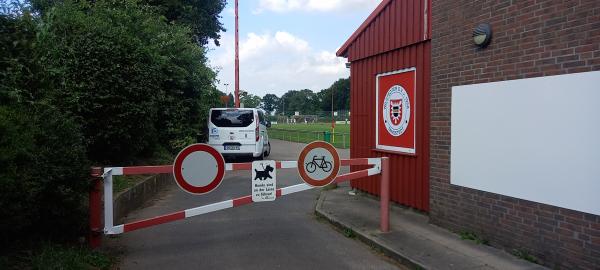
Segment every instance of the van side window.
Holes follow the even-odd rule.
[[[258,113],[259,117],[259,121],[261,124],[265,124],[265,119],[264,115],[262,111],[259,111]]]

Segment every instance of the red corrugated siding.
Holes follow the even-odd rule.
[[[348,47],[348,60],[352,62],[364,58],[387,51],[424,41],[424,34],[430,32],[424,30],[425,25],[424,14],[426,5],[429,6],[428,1],[422,0],[417,0],[397,1],[390,1],[363,31],[356,38]]]
[[[429,125],[430,51],[429,29],[424,29],[429,23],[424,20],[424,12],[430,4],[422,0],[412,0],[406,1],[392,0],[348,47],[348,59],[351,63],[351,154],[351,158],[388,156],[391,160],[391,197],[393,201],[424,211],[429,211]],[[417,72],[417,116],[417,152],[415,156],[404,155],[386,152],[375,151],[375,80],[377,74],[402,69],[416,66]],[[371,177],[352,181],[352,186],[373,194],[379,194],[379,183],[376,178]],[[353,170],[363,169],[356,165]]]

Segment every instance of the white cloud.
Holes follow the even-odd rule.
[[[254,11],[255,15],[266,10],[280,13],[294,11],[315,11],[319,12],[342,11],[350,11],[364,9],[371,10],[382,1],[380,0],[260,0],[257,7]]]
[[[290,48],[297,51],[308,51],[309,49],[308,44],[309,43],[292,35],[289,33],[280,31],[275,34],[275,38],[277,42],[280,46]]]
[[[309,88],[315,92],[328,87],[337,79],[349,76],[349,70],[345,68],[345,59],[336,57],[334,52],[314,50],[307,41],[285,31],[279,31],[274,34],[267,32],[261,34],[251,33],[240,40],[240,89],[246,90],[253,94],[261,96],[268,93],[273,93],[280,96],[288,90]],[[218,77],[220,81],[219,90],[226,91],[225,83],[229,84],[227,90],[232,91],[234,83],[234,42],[233,35],[222,33],[221,47],[215,48],[208,54],[213,66],[220,70]]]
[[[316,62],[321,63],[321,64],[317,66],[317,72],[324,74],[341,74],[347,71],[345,65],[346,60],[338,57],[333,52],[323,51],[316,56]]]

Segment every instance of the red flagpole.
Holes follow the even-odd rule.
[[[238,24],[238,0],[235,0],[235,107],[238,108],[240,107],[239,90],[239,46],[238,41],[239,37]]]

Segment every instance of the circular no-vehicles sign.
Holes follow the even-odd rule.
[[[335,148],[329,143],[321,141],[316,141],[307,145],[302,151],[298,159],[298,170],[302,179],[311,186],[320,187],[330,184],[334,180],[338,173],[341,165],[339,156]]]
[[[214,148],[206,144],[192,144],[185,148],[176,156],[173,167],[173,174],[178,186],[187,192],[198,195],[207,193],[215,189],[223,180],[225,169],[225,162],[223,156]]]

